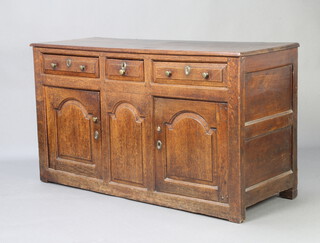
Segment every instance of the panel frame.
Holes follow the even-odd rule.
[[[162,141],[162,146],[161,150],[156,150],[154,159],[156,166],[156,191],[181,195],[202,199],[223,202],[228,202],[228,197],[225,184],[228,165],[226,156],[227,152],[227,148],[222,145],[227,143],[226,135],[222,134],[221,130],[221,126],[226,126],[228,120],[225,120],[227,112],[225,103],[208,102],[183,99],[176,100],[171,98],[154,97],[154,127],[160,126],[162,131],[160,132],[156,130],[154,132],[155,141],[159,140]],[[167,143],[166,138],[166,126],[167,121],[162,120],[163,113],[166,113],[165,107],[170,107],[171,108],[176,105],[178,111],[165,115],[171,119],[177,114],[181,114],[191,112],[200,116],[206,121],[210,113],[204,112],[209,110],[209,106],[214,108],[211,114],[212,115],[209,128],[215,130],[216,138],[213,145],[217,154],[213,155],[217,160],[214,163],[212,169],[213,179],[215,175],[218,180],[207,183],[201,183],[196,180],[191,180],[187,181],[176,178],[168,178],[165,171],[167,160],[165,156]],[[163,104],[161,108],[156,104],[162,101],[165,101],[165,106]],[[205,113],[205,117],[201,116]],[[206,104],[208,107],[204,107]],[[195,107],[198,110],[194,110]]]
[[[291,104],[291,109],[286,110],[251,121],[247,122],[243,121],[243,128],[242,143],[244,144],[246,140],[250,140],[286,129],[291,129],[291,152],[291,169],[278,175],[269,178],[254,185],[247,187],[245,191],[245,196],[246,208],[269,197],[279,193],[279,196],[288,199],[294,199],[297,195],[297,62],[298,52],[297,47],[293,49],[285,50],[246,57],[243,67],[243,73],[250,72],[250,73],[282,67],[291,66],[292,86],[291,95],[292,99]],[[245,92],[242,96],[244,110],[245,98]],[[245,164],[245,150],[243,156],[242,163]],[[245,81],[245,74],[242,80]]]
[[[157,60],[153,60],[153,82],[155,83],[173,85],[188,85],[197,86],[220,87],[227,87],[227,72],[228,67],[226,62],[193,62],[171,61]],[[210,78],[206,79],[201,76],[200,69],[204,72],[208,72]],[[184,67],[190,66],[190,73],[188,76],[184,74]],[[172,77],[166,77],[164,74],[165,70],[172,71]],[[220,74],[220,77],[216,78],[213,74],[214,72]],[[193,74],[197,71],[197,76]],[[162,73],[158,73],[161,71]]]
[[[94,132],[97,131],[101,134],[100,111],[100,95],[98,91],[77,90],[52,87],[45,87],[46,103],[47,126],[49,155],[48,168],[52,168],[57,170],[61,170],[86,176],[91,177],[101,178],[101,137],[100,135],[96,141],[94,138]],[[87,119],[89,123],[90,132],[91,158],[91,162],[81,160],[83,159],[62,157],[59,155],[58,142],[58,133],[57,108],[61,108],[63,105],[71,101],[80,102],[82,107],[87,109]],[[97,123],[93,123],[92,116],[96,116],[98,119]],[[97,100],[90,100],[94,95]]]
[[[104,97],[103,98],[104,102],[103,115],[102,114],[104,127],[103,128],[104,132],[103,137],[105,138],[106,146],[104,146],[106,155],[105,160],[104,169],[104,182],[108,184],[120,184],[123,186],[134,186],[152,189],[150,173],[146,173],[151,170],[150,161],[151,163],[150,157],[153,155],[148,150],[150,143],[151,135],[150,137],[151,123],[151,114],[149,111],[151,102],[145,102],[150,99],[143,95],[127,93],[117,93],[104,91],[103,93]],[[142,132],[141,136],[142,158],[142,162],[141,160],[143,170],[142,175],[142,183],[135,183],[128,181],[123,181],[115,179],[112,174],[112,164],[111,149],[112,145],[111,134],[111,125],[110,121],[115,114],[118,107],[123,104],[127,104],[134,108],[137,116],[141,122],[141,126]]]

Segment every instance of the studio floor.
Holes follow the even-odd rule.
[[[0,243],[36,243],[40,242],[69,243],[98,243],[102,242],[119,243],[164,243],[195,242],[199,243],[214,242],[244,242],[248,243],[277,242],[297,242],[301,243],[320,242],[320,148],[314,149],[304,149],[299,151],[299,186],[298,197],[293,201],[274,197],[247,209],[247,220],[242,224],[236,224],[223,220],[177,210],[147,204],[54,184],[40,182],[39,177],[37,158],[32,159],[0,160]]]

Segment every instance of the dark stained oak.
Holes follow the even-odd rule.
[[[34,58],[40,170],[40,179],[45,182],[52,182],[154,204],[226,219],[239,224],[245,220],[246,208],[278,193],[281,198],[294,199],[297,195],[297,47],[298,43],[271,43],[129,40],[102,38],[89,38],[78,40],[33,44]]]

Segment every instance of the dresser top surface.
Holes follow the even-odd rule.
[[[223,42],[201,41],[187,41],[165,40],[149,40],[127,39],[93,37],[93,38],[76,39],[72,40],[30,44],[34,47],[53,48],[63,49],[84,50],[98,51],[119,52],[150,54],[164,54],[187,55],[198,55],[231,56],[245,56],[265,53],[299,47],[299,43],[269,42]]]

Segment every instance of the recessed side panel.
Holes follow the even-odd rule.
[[[261,182],[285,172],[291,170],[292,154],[292,127],[289,127],[249,140],[245,142],[245,174],[247,175],[246,180],[246,187],[249,187],[253,185]]]
[[[292,109],[292,65],[288,65],[280,67],[266,70],[248,73],[246,74],[245,89],[245,118],[246,122],[258,119],[263,117],[268,116],[282,112]]]

